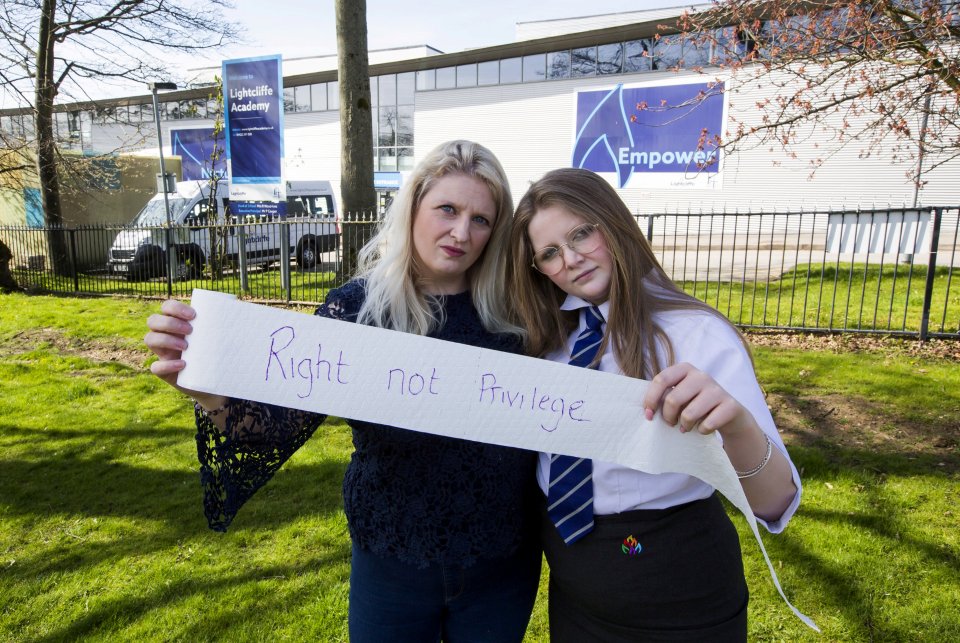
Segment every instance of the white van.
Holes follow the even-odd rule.
[[[245,256],[249,265],[275,262],[281,259],[280,227],[274,217],[257,219],[229,216],[224,220],[224,212],[229,212],[228,187],[225,182],[219,186],[216,200],[217,216],[215,220],[209,216],[210,185],[204,181],[177,182],[177,192],[167,193],[172,231],[172,248],[176,252],[175,278],[182,279],[198,276],[210,257],[211,226],[218,221],[225,222],[226,258],[237,262],[240,238],[244,237]],[[310,269],[318,263],[321,254],[336,250],[339,246],[339,228],[336,202],[330,181],[288,181],[286,185],[286,219],[289,231],[290,252],[301,268]],[[119,233],[108,253],[107,270],[113,274],[122,274],[131,279],[148,278],[166,275],[166,216],[164,195],[159,193],[150,199],[129,225]],[[237,223],[253,223],[241,227]]]

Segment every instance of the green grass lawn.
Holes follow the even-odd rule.
[[[330,421],[241,512],[229,533],[221,535],[207,529],[201,510],[191,405],[145,370],[149,355],[141,346],[145,319],[159,304],[130,299],[0,296],[0,640],[345,640],[350,546],[339,491],[352,446],[346,425]],[[760,347],[755,352],[759,375],[804,481],[804,503],[786,532],[763,538],[788,597],[823,628],[819,638],[794,618],[776,594],[756,544],[743,519],[731,512],[740,532],[750,592],[751,641],[952,641],[960,635],[960,539],[956,514],[960,496],[960,372],[955,361],[890,349],[849,352]],[[526,640],[548,641],[544,584]]]
[[[835,263],[831,264],[804,264],[768,280],[760,273],[759,280],[723,282],[711,281],[690,281],[680,284],[688,293],[714,306],[735,323],[751,326],[798,327],[814,329],[897,331],[903,329],[916,331],[920,328],[926,279],[926,266]],[[934,273],[930,307],[929,330],[956,333],[960,322],[960,283],[953,279],[947,267],[938,267]]]
[[[918,331],[921,326],[927,267],[923,265],[843,263],[800,264],[782,274],[750,273],[731,281],[688,281],[680,284],[687,292],[717,308],[735,323],[747,326],[783,327],[835,330]],[[193,288],[203,288],[236,294],[263,301],[321,302],[329,289],[336,286],[336,275],[329,266],[322,270],[307,271],[291,270],[289,294],[281,285],[281,271],[276,266],[266,270],[255,269],[248,274],[247,290],[242,290],[238,273],[233,272],[215,280],[206,275],[200,278],[172,283],[172,294],[187,299]],[[120,277],[82,275],[77,278],[22,272],[14,272],[21,284],[30,284],[47,291],[166,297],[168,284],[162,279],[129,283]],[[934,271],[928,325],[928,331],[954,333],[960,332],[960,281],[953,279],[950,268],[940,266]]]

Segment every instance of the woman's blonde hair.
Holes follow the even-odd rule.
[[[672,342],[655,319],[655,313],[674,310],[706,311],[729,323],[719,312],[678,289],[662,268],[634,218],[616,192],[603,178],[587,170],[567,168],[551,171],[533,184],[518,204],[511,235],[510,291],[521,324],[527,331],[526,345],[529,355],[542,356],[563,346],[569,334],[578,326],[577,311],[561,311],[560,307],[567,295],[547,277],[533,268],[533,252],[528,233],[530,221],[539,210],[555,206],[561,207],[587,222],[598,224],[612,261],[612,271],[609,296],[610,308],[601,354],[610,340],[621,370],[628,376],[650,379],[668,364],[661,364],[656,347],[662,346],[669,364],[673,363],[675,354]]]
[[[483,146],[466,140],[454,140],[437,146],[419,163],[391,205],[376,235],[360,250],[357,276],[366,280],[366,299],[359,313],[358,322],[423,335],[443,324],[442,311],[438,298],[423,292],[412,235],[413,220],[423,198],[438,179],[451,174],[460,174],[478,179],[486,185],[496,206],[496,218],[487,244],[477,261],[467,270],[467,277],[473,303],[485,328],[492,332],[508,332],[523,337],[523,331],[511,321],[507,302],[501,291],[506,277],[505,247],[509,239],[513,202],[504,170],[492,152]]]

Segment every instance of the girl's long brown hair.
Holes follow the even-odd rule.
[[[565,168],[552,171],[533,184],[518,204],[510,237],[512,256],[509,274],[510,291],[520,323],[527,331],[527,353],[539,357],[561,348],[578,323],[578,312],[559,310],[567,294],[532,267],[533,253],[528,233],[530,221],[541,209],[558,206],[590,223],[598,223],[613,264],[609,296],[610,308],[601,354],[609,341],[613,341],[613,350],[622,371],[629,376],[648,379],[673,362],[675,353],[672,342],[654,318],[655,313],[674,310],[700,311],[714,315],[739,332],[729,321],[713,308],[678,289],[663,270],[637,223],[617,193],[603,178],[588,170]],[[664,348],[668,364],[661,364],[656,350],[658,345]]]

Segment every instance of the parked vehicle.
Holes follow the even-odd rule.
[[[310,269],[316,266],[322,253],[338,250],[340,232],[336,202],[330,181],[287,181],[285,214],[278,217],[237,217],[230,214],[228,186],[220,185],[215,201],[217,217],[210,216],[210,185],[206,181],[177,182],[177,190],[167,194],[170,216],[171,251],[175,253],[174,276],[180,280],[198,276],[210,259],[217,234],[222,236],[224,260],[238,263],[241,238],[247,264],[266,264],[281,260],[282,237],[288,232],[290,252],[302,269]],[[108,253],[107,272],[126,275],[130,280],[164,276],[167,269],[167,215],[163,193],[159,193],[150,199],[128,226],[118,234]]]

